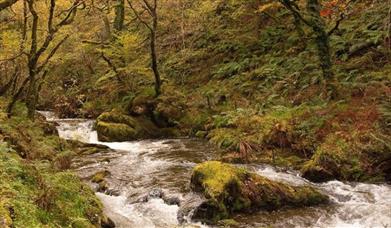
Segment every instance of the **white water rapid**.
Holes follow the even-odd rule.
[[[192,167],[199,162],[212,159],[216,153],[213,147],[202,141],[187,139],[165,140],[149,140],[132,142],[112,143],[105,143],[97,141],[97,134],[93,129],[94,122],[89,120],[57,119],[51,114],[47,112],[41,112],[48,120],[57,122],[60,138],[78,140],[83,142],[108,146],[115,151],[110,153],[89,155],[77,162],[76,170],[82,178],[90,175],[100,170],[106,170],[110,171],[109,185],[117,194],[111,195],[97,193],[105,208],[105,213],[116,223],[117,227],[136,228],[206,227],[207,226],[187,221],[180,223],[178,217],[181,208],[175,204],[170,205],[161,198],[152,198],[148,200],[141,200],[150,192],[158,189],[164,192],[165,197],[181,201],[192,196],[188,187]],[[359,228],[375,227],[380,228],[391,227],[391,186],[385,184],[343,183],[336,180],[321,184],[314,184],[302,178],[296,173],[292,171],[281,171],[270,166],[248,165],[247,168],[271,179],[295,185],[311,185],[329,195],[333,202],[331,205],[301,209],[288,209],[272,212],[261,212],[248,215],[238,215],[235,219],[240,223],[239,227],[280,227]]]

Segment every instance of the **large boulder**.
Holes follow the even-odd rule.
[[[96,127],[98,134],[98,138],[100,141],[111,142],[115,141],[116,142],[128,141],[142,139],[146,139],[166,137],[170,137],[175,136],[176,133],[171,129],[163,128],[158,128],[150,119],[145,116],[130,116],[117,112],[113,111],[101,114],[97,119]]]
[[[274,210],[286,206],[300,207],[316,205],[328,202],[328,197],[322,194],[313,188],[308,186],[291,186],[270,180],[266,178],[231,165],[216,161],[210,161],[201,164],[195,167],[191,179],[191,187],[194,191],[202,193],[207,200],[196,209],[193,215],[193,219],[209,223],[215,223],[220,220],[228,218],[235,212],[248,212],[261,209],[268,210]]]
[[[117,141],[115,142],[127,141],[146,138],[150,137],[155,136],[154,131],[157,127],[151,122],[144,118],[140,117],[133,117],[116,112],[107,112],[100,115],[97,119],[96,127],[98,134],[98,139],[101,141]]]

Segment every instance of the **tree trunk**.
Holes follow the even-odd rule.
[[[158,68],[156,48],[156,40],[157,22],[157,18],[156,11],[153,16],[152,14],[153,20],[153,26],[150,32],[150,39],[151,59],[151,66],[154,74],[155,80],[155,95],[156,97],[160,95],[161,93],[161,81],[160,74]]]
[[[7,109],[7,114],[8,118],[10,118],[12,114],[12,112],[16,102],[19,98],[26,86],[29,81],[29,78],[26,78],[22,83],[21,87],[18,90],[12,97],[11,102],[8,104]]]
[[[35,116],[36,104],[37,103],[36,98],[37,89],[36,76],[34,70],[30,70],[29,77],[29,85],[27,93],[27,103],[28,113],[28,117],[33,120]]]
[[[318,0],[307,0],[307,9],[310,16],[311,17],[310,22],[312,29],[314,32],[316,37],[315,40],[317,48],[320,65],[322,72],[324,80],[329,81],[334,81],[334,74],[332,68],[332,60],[331,56],[329,36],[326,30],[325,23],[323,19],[321,18],[320,14],[321,6]]]
[[[117,0],[115,8],[115,14],[114,27],[117,31],[121,31],[123,29],[125,14],[125,1],[123,0]]]

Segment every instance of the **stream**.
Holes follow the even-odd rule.
[[[200,200],[198,195],[191,193],[189,184],[192,168],[198,163],[217,158],[218,150],[206,141],[195,139],[181,139],[149,140],[130,142],[106,143],[97,141],[97,133],[93,129],[94,121],[79,119],[58,119],[50,112],[40,112],[50,121],[57,122],[60,137],[88,143],[104,145],[113,150],[109,152],[82,156],[74,161],[73,167],[82,179],[86,179],[98,171],[106,170],[111,173],[107,178],[109,187],[108,194],[96,193],[104,206],[104,212],[113,220],[117,227],[136,228],[207,227],[207,225],[191,222],[188,216],[192,209]],[[353,227],[391,227],[391,186],[386,184],[345,183],[338,181],[332,181],[320,184],[312,183],[300,177],[298,173],[280,169],[267,165],[245,165],[247,169],[274,180],[294,185],[310,185],[329,195],[332,201],[331,205],[296,209],[287,209],[271,212],[261,212],[250,214],[237,215],[234,219],[239,223],[239,227]]]

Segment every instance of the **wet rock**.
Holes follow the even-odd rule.
[[[148,194],[143,196],[139,198],[136,202],[147,202],[152,199],[161,199],[168,205],[177,205],[179,206],[181,202],[180,198],[176,196],[172,196],[166,195],[166,193],[161,189],[152,189]]]
[[[177,219],[180,224],[186,222],[188,217],[193,218],[194,210],[199,207],[202,203],[206,201],[206,199],[202,196],[198,194],[191,193],[187,195],[186,195],[184,199],[181,202],[180,207],[177,214]]]
[[[178,198],[180,197],[172,196],[170,197],[163,197],[164,202],[168,205],[175,205],[180,206],[181,202],[182,201]]]
[[[211,161],[200,164],[194,168],[191,180],[191,187],[194,191],[202,193],[207,200],[203,202],[194,210],[193,219],[202,221],[208,223],[215,223],[220,220],[228,218],[234,213],[239,212],[247,212],[260,209],[269,210],[275,210],[287,206],[299,207],[316,205],[328,202],[328,197],[315,190],[314,188],[307,186],[296,187],[277,182],[247,171],[247,170],[230,165],[215,161]]]
[[[102,180],[104,181],[99,182],[96,190],[97,192],[106,193],[107,189],[108,191],[109,186],[107,181],[106,180]]]
[[[317,166],[305,166],[302,170],[302,177],[303,177],[313,182],[319,183],[324,182],[326,182],[335,179],[335,175],[331,172],[321,167]]]
[[[103,182],[105,178],[111,174],[108,170],[102,170],[104,171],[99,171],[96,173],[91,177],[91,181],[94,183],[99,183]]]
[[[148,193],[148,199],[155,198],[163,198],[165,194],[163,190],[161,189],[154,189]]]
[[[225,218],[227,218],[230,216],[226,210],[221,208],[217,203],[212,203],[209,201],[205,201],[197,207],[194,209],[191,219],[197,221],[201,221],[209,224],[214,223]]]
[[[104,228],[115,228],[116,226],[114,222],[108,217],[104,216],[101,221],[101,227]]]
[[[149,119],[143,116],[134,117],[126,115],[116,112],[108,112],[100,115],[97,120],[96,128],[98,133],[98,137],[100,141],[114,141],[119,142],[126,141],[130,141],[138,139],[159,138],[165,136],[171,132],[164,129],[160,129]]]
[[[143,203],[150,201],[152,199],[163,199],[165,196],[165,194],[163,190],[161,189],[154,189],[152,190],[146,194],[140,197],[136,200],[135,199],[134,203],[139,202],[145,202]]]
[[[113,196],[119,196],[120,194],[120,190],[116,189],[109,189],[104,192],[108,195]]]

